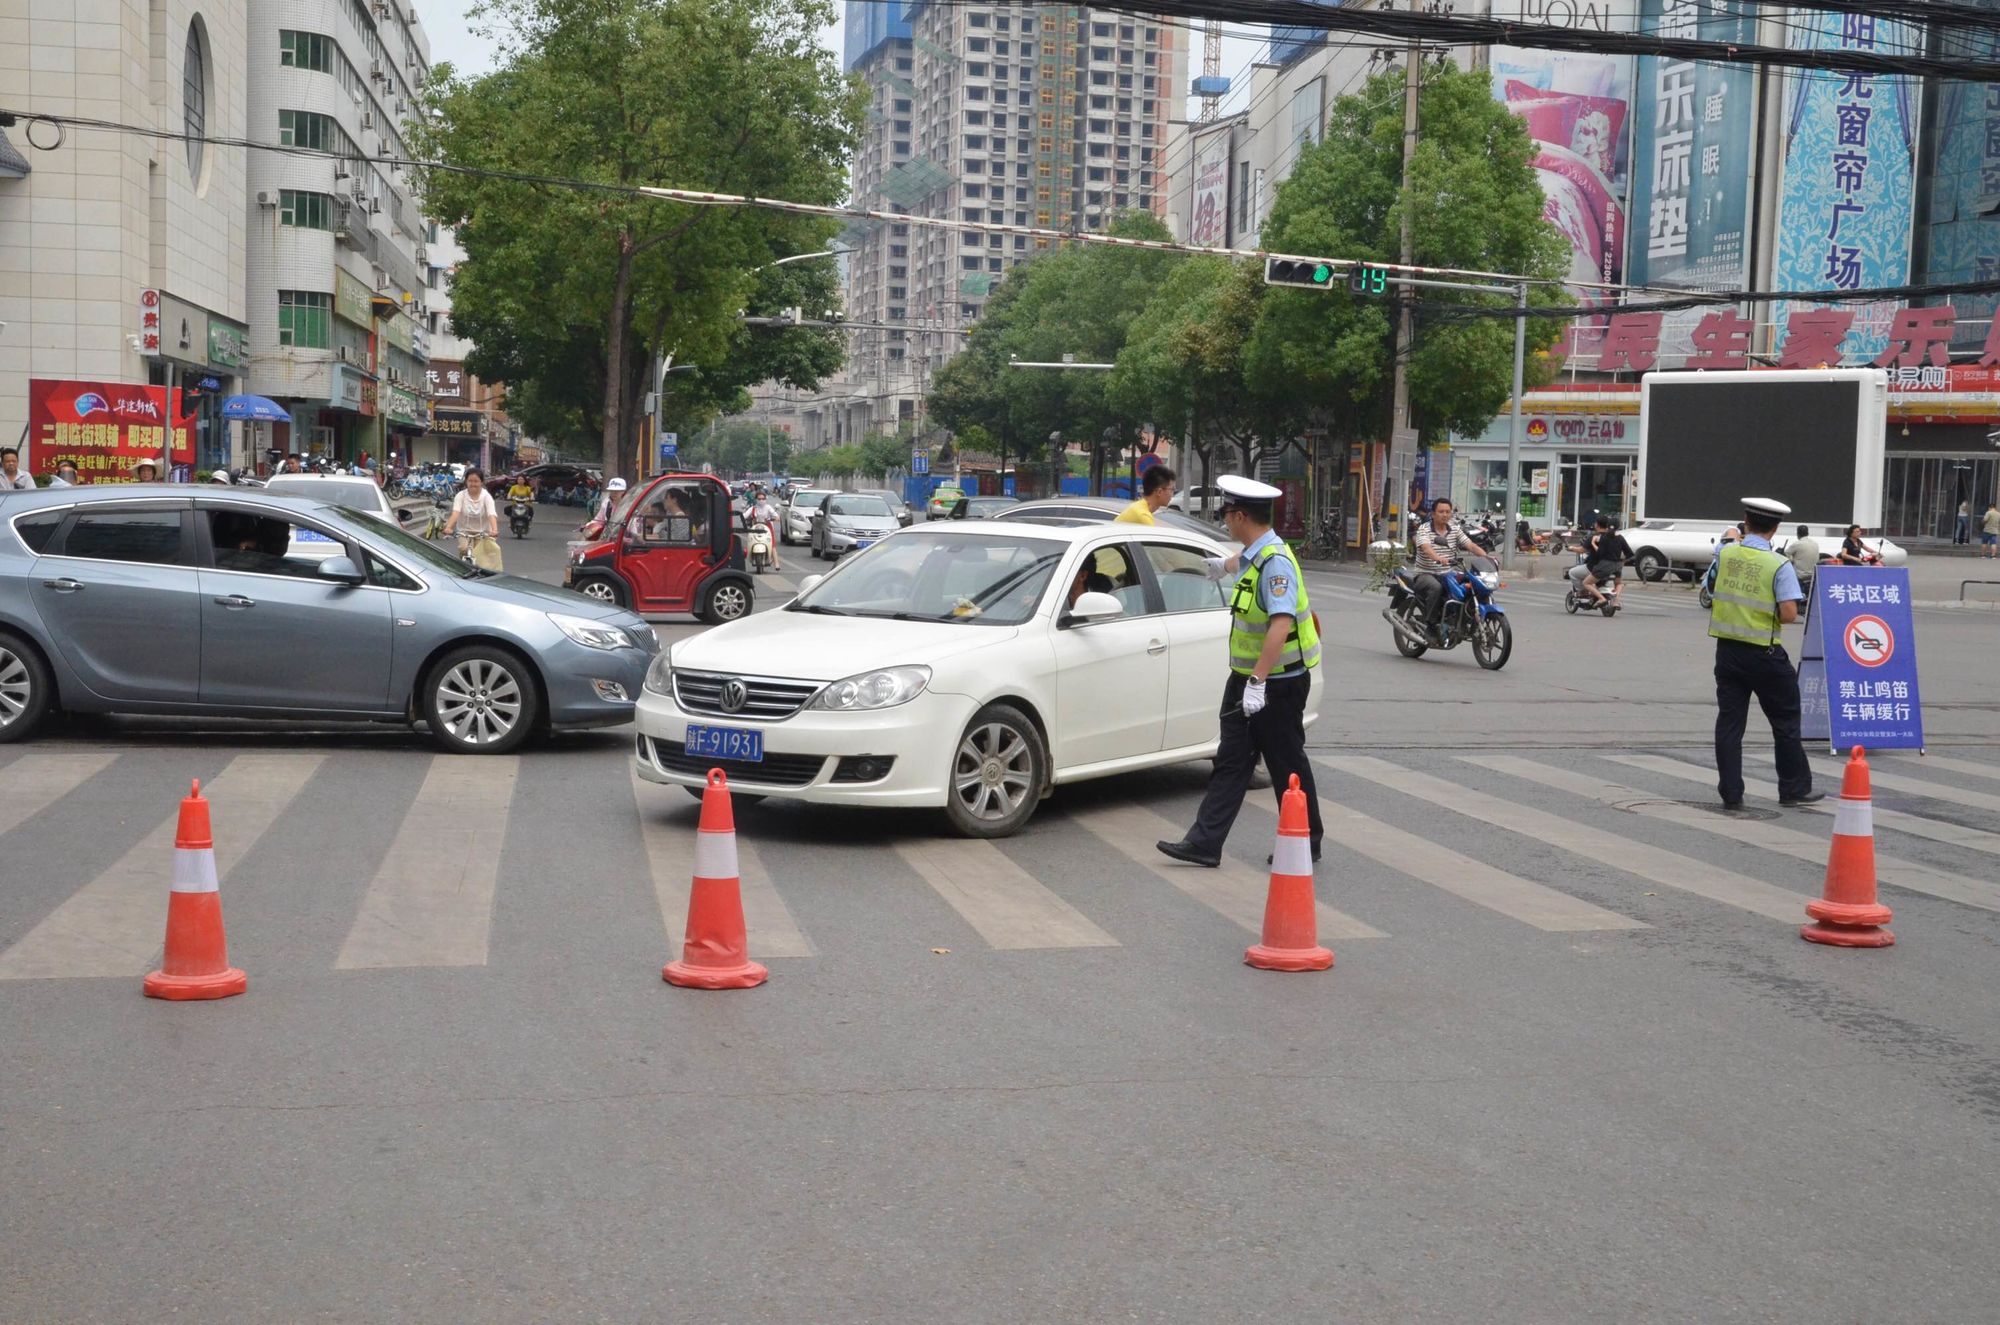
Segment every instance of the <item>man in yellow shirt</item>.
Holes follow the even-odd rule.
[[[1163,463],[1147,470],[1142,477],[1141,490],[1143,494],[1117,516],[1115,522],[1155,525],[1154,513],[1168,505],[1177,490],[1177,475]]]

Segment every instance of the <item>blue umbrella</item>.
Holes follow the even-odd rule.
[[[223,403],[220,415],[227,420],[247,420],[288,421],[291,416],[288,410],[270,399],[261,396],[245,394],[228,397]]]

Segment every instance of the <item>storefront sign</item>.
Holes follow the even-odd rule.
[[[430,360],[425,373],[429,394],[435,403],[447,405],[467,403],[468,399],[468,383],[462,362],[451,360]]]
[[[484,436],[485,426],[485,415],[480,411],[437,409],[432,411],[431,433],[452,438],[480,438]]]
[[[377,411],[377,383],[350,366],[337,364],[333,368],[332,390],[330,400],[333,407],[372,417]]]
[[[75,459],[84,482],[129,482],[131,465],[144,458],[158,461],[166,442],[166,388],[73,380],[31,379],[29,383],[29,472],[52,475],[63,458]],[[177,417],[173,431],[173,464],[193,464],[192,419],[176,390]]]
[[[1854,310],[1829,307],[1792,307],[1786,316],[1783,346],[1776,367],[1801,368],[1877,366],[1892,370],[1891,389],[1947,389],[1947,369],[1974,368],[1985,370],[2000,364],[2000,319],[1988,325],[1982,355],[1974,365],[1949,365],[1948,350],[1958,313],[1952,304],[1890,308],[1878,318],[1883,329],[1877,352],[1865,357],[1854,351],[1863,337],[1853,333],[1857,319]],[[1602,371],[1642,373],[1673,365],[1690,369],[1741,369],[1754,366],[1749,358],[1753,323],[1732,306],[1703,313],[1691,332],[1689,352],[1676,357],[1664,348],[1661,312],[1623,312],[1610,317],[1595,365]]]
[[[1774,288],[1849,290],[1902,285],[1908,278],[1916,191],[1914,169],[1921,99],[1918,79],[1853,71],[1797,71],[1787,74],[1782,85],[1783,166],[1775,261],[1770,280]],[[1816,13],[1801,11],[1790,20],[1794,32],[1788,44],[1816,50],[1922,51],[1923,30],[1863,13]],[[1866,305],[1852,330],[1853,353],[1871,359],[1885,349],[1892,305]],[[1780,303],[1776,320],[1788,324],[1791,305]]]
[[[391,311],[380,320],[380,336],[389,344],[406,352],[412,351],[412,338],[413,324],[410,318],[397,311]]]
[[[247,363],[247,327],[210,314],[208,322],[208,362],[217,367],[240,371]]]
[[[423,417],[418,398],[415,393],[401,386],[390,384],[382,388],[382,412],[391,423],[414,427],[423,425]]]
[[[1800,671],[1804,729],[1809,736],[1825,736],[1836,753],[1858,745],[1869,749],[1924,748],[1909,571],[1905,568],[1826,566],[1818,568]]]
[[[161,335],[160,292],[153,287],[140,290],[138,305],[138,330],[141,354],[151,356],[157,356],[161,350]]]
[[[1227,245],[1229,238],[1228,186],[1231,133],[1227,128],[1197,139],[1194,151],[1194,173],[1192,207],[1188,242],[1196,246],[1217,247]]]
[[[1524,419],[1524,437],[1528,445],[1636,446],[1638,439],[1637,419],[1620,416],[1582,415],[1535,415]],[[1507,425],[1511,429],[1511,420],[1506,420]]]
[[[334,311],[338,316],[364,329],[372,329],[372,294],[366,284],[343,269],[335,268]]]

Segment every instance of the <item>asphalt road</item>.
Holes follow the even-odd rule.
[[[1246,969],[1275,817],[1266,792],[1244,813],[1221,872],[1171,866],[1148,847],[1189,818],[1206,770],[1196,766],[1060,790],[1021,836],[993,845],[948,840],[930,814],[855,815],[772,802],[738,808],[752,949],[773,971],[761,990],[711,995],[665,987],[657,972],[678,950],[696,804],[631,780],[623,731],[564,737],[505,760],[448,760],[410,733],[121,722],[72,725],[0,759],[0,1321],[937,1320],[1970,1321],[1994,1317],[2000,1145],[2000,759],[1992,614],[1918,613],[1931,753],[1875,760],[1880,867],[1898,946],[1864,953],[1802,944],[1795,930],[1822,877],[1830,815],[1775,807],[1732,821],[1709,810],[1707,639],[1684,590],[1647,587],[1617,620],[1563,615],[1552,584],[1510,584],[1518,651],[1497,675],[1457,653],[1404,661],[1359,577],[1309,572],[1333,695],[1311,739],[1333,827],[1317,881],[1333,971],[1281,976]],[[196,775],[211,789],[232,958],[251,974],[246,996],[213,1005],[163,1005],[139,994],[157,955],[177,799]],[[509,569],[553,579],[565,531],[553,520],[505,548]],[[759,606],[778,604],[811,561],[791,548]],[[1752,781],[1770,781],[1768,749],[1752,746]]]

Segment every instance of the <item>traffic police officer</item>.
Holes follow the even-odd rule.
[[[1791,561],[1774,550],[1770,540],[1791,508],[1767,498],[1745,498],[1745,535],[1718,550],[1709,632],[1717,641],[1714,666],[1718,711],[1714,738],[1720,797],[1726,810],[1740,810],[1743,805],[1742,744],[1750,698],[1755,695],[1773,729],[1781,805],[1789,807],[1817,802],[1825,794],[1812,789],[1812,775],[1801,738],[1801,700],[1797,674],[1780,642],[1782,625],[1797,621],[1804,595]]]
[[[1209,559],[1211,577],[1237,576],[1231,590],[1230,672],[1222,701],[1220,742],[1208,787],[1193,826],[1180,842],[1158,842],[1158,850],[1175,859],[1212,868],[1220,863],[1222,848],[1240,808],[1258,757],[1262,755],[1280,802],[1295,773],[1306,796],[1313,858],[1319,858],[1323,830],[1311,767],[1305,754],[1303,717],[1313,669],[1320,663],[1320,646],[1306,591],[1289,547],[1272,530],[1272,508],[1280,489],[1233,474],[1220,478],[1225,529],[1245,550],[1236,557]]]

